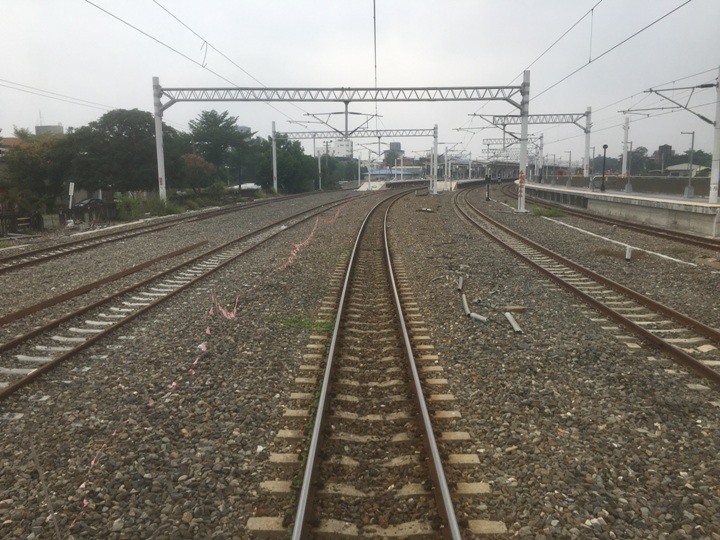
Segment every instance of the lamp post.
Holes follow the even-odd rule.
[[[568,177],[566,183],[566,187],[571,187],[572,183],[571,178],[572,180],[572,161],[571,159],[572,155],[572,151],[565,151],[567,152],[564,152],[569,154],[568,165]]]
[[[684,196],[686,198],[690,198],[694,196],[694,190],[692,184],[693,166],[694,146],[694,142],[695,131],[689,132],[681,132],[681,134],[691,134],[691,145],[690,158],[689,169],[688,184],[685,189]]]
[[[605,179],[606,157],[606,151],[609,145],[605,144],[603,146],[603,156],[602,177],[600,191],[604,193],[606,189],[605,186]]]

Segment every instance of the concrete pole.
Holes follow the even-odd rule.
[[[714,126],[714,140],[712,157],[709,198],[709,203],[718,204],[718,189],[720,177],[720,67],[718,73],[718,79],[716,85],[717,90],[716,103],[716,110]]]
[[[590,149],[591,123],[591,107],[588,107],[586,113],[585,141],[585,153],[583,165],[583,174],[584,178],[589,178],[590,174]]]
[[[626,116],[623,128],[624,132],[623,149],[622,169],[621,173],[624,178],[628,177],[627,176],[627,170],[628,148],[629,122],[629,118],[630,117]]]
[[[157,160],[158,178],[159,196],[162,201],[166,201],[166,181],[165,174],[164,151],[163,141],[162,120],[163,111],[161,102],[162,90],[159,83],[159,77],[153,77],[154,116],[155,124],[156,152]]]
[[[275,123],[273,120],[272,125],[272,155],[273,177],[273,189],[276,194],[278,193],[278,186],[277,163],[276,135]]]
[[[360,154],[358,151],[359,156],[358,157],[358,188],[360,187],[361,183],[361,163]]]
[[[471,180],[472,178],[472,153],[469,154],[468,167],[469,171],[468,172],[468,180]]]
[[[432,190],[431,190],[433,195],[437,195],[437,174],[438,164],[437,160],[438,154],[438,125],[436,124],[434,125],[433,146],[433,169],[431,178]]]
[[[521,88],[521,124],[520,147],[519,165],[518,198],[518,203],[517,212],[525,212],[525,177],[527,165],[527,157],[528,121],[530,93],[530,70],[525,70],[523,76],[523,82]]]

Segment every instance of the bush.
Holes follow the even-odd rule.
[[[164,201],[156,194],[152,194],[145,198],[135,197],[128,194],[122,194],[116,198],[116,203],[119,221],[127,221],[139,219],[144,217],[148,214],[152,216],[161,216],[182,213],[183,209],[181,205],[168,201]]]

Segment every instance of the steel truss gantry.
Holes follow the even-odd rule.
[[[367,138],[390,137],[425,137],[434,136],[436,130],[432,129],[396,129],[394,130],[368,130],[356,131],[348,134],[347,138]],[[290,139],[304,140],[306,139],[338,137],[339,133],[335,131],[304,131],[300,132],[276,132],[276,136],[284,136]]]
[[[585,113],[568,113],[527,115],[527,120],[520,115],[477,115],[494,125],[502,128],[505,133],[505,126],[522,124],[525,120],[529,124],[573,124],[582,129],[585,134],[585,153],[583,163],[583,177],[589,178],[590,151],[591,119],[591,107],[588,107]],[[580,122],[585,117],[585,126],[581,125]]]
[[[525,70],[522,84],[518,86],[421,87],[417,88],[392,87],[388,88],[238,88],[162,88],[157,77],[153,77],[153,88],[156,138],[156,147],[158,158],[158,181],[161,200],[166,200],[166,189],[162,131],[162,115],[170,106],[180,102],[201,102],[222,101],[245,102],[345,102],[346,118],[346,126],[345,133],[348,134],[347,123],[348,104],[352,102],[428,102],[451,101],[506,101],[520,110],[520,116],[526,120],[521,121],[521,150],[520,154],[521,188],[521,196],[518,203],[518,211],[524,211],[524,172],[527,165],[527,120],[529,105],[530,72]],[[437,138],[435,136],[433,176],[432,181],[433,193],[436,193],[437,171]],[[273,187],[277,192],[277,175],[274,171],[273,180]],[[164,104],[162,99],[168,98]]]
[[[406,129],[384,130],[371,130],[353,131],[347,134],[344,138],[369,138],[396,137],[426,137],[433,136],[435,143],[434,147],[437,147],[438,132],[438,128],[436,124],[433,129]],[[338,131],[313,131],[291,132],[276,132],[274,123],[273,121],[272,132],[273,149],[275,145],[276,137],[286,137],[287,139],[302,140],[338,137]],[[318,165],[319,185],[321,190],[321,170],[320,157],[318,154]],[[360,183],[360,172],[361,168],[360,159],[358,156],[358,183]],[[274,177],[276,177],[276,163],[273,159],[273,165]],[[436,156],[433,154],[433,166],[436,162]],[[430,187],[436,191],[435,185]]]

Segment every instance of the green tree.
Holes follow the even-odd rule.
[[[650,159],[648,156],[648,148],[640,146],[632,150],[629,159],[630,170],[628,171],[630,175],[640,175],[645,173],[650,167]]]
[[[395,165],[397,159],[402,157],[403,153],[398,151],[393,150],[389,150],[385,152],[384,162],[388,168],[392,171]]]
[[[216,167],[197,154],[183,154],[181,160],[183,165],[181,178],[182,180],[178,187],[187,187],[192,189],[197,193],[203,188],[209,187],[217,177],[217,171]]]
[[[20,134],[21,143],[11,148],[6,154],[4,159],[7,170],[7,179],[12,197],[23,210],[48,212],[54,211],[57,201],[64,193],[71,167],[73,151],[66,136],[60,135],[48,135],[34,136],[28,130],[16,130],[16,135]]]
[[[73,162],[73,177],[80,187],[93,191],[100,189],[119,191],[132,191],[136,190],[151,191],[157,188],[157,169],[154,118],[151,113],[136,109],[130,110],[117,109],[109,112],[96,121],[77,129],[68,137],[72,142],[76,152]],[[177,179],[182,167],[180,156],[189,152],[189,140],[173,128],[163,125],[163,134],[165,155],[166,175],[169,179]]]
[[[239,149],[252,137],[251,133],[246,130],[240,130],[237,125],[237,117],[230,116],[227,110],[222,113],[213,110],[201,112],[198,118],[189,122],[194,150],[208,162],[216,166],[219,172],[227,165],[232,163],[230,152],[232,148]]]
[[[315,181],[317,177],[317,164],[314,158],[305,154],[302,146],[299,141],[291,141],[284,137],[278,137],[276,142],[277,154],[278,184],[278,190],[283,192],[292,193],[304,192],[313,190]],[[269,139],[262,142],[258,173],[258,182],[266,189],[272,189],[272,143]]]

